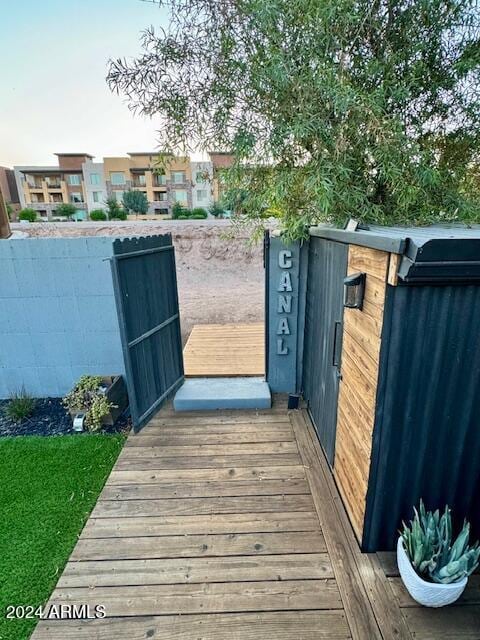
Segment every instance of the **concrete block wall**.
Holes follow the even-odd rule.
[[[81,237],[76,238],[29,238],[0,240],[0,398],[6,398],[23,386],[34,397],[62,397],[82,374],[124,374],[124,365],[109,259],[112,254],[112,237]]]

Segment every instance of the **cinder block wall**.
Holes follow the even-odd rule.
[[[0,240],[0,398],[7,398],[22,386],[35,397],[62,397],[82,374],[124,374],[124,364],[109,259],[112,254],[112,237],[81,237],[76,238],[36,238]]]

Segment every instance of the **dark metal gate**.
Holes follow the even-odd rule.
[[[130,405],[133,423],[136,430],[140,429],[158,409],[162,403],[183,381],[184,374],[174,250],[171,235],[153,236],[114,240],[114,255],[111,261],[116,302],[123,348]]]
[[[338,394],[340,371],[340,361],[342,334],[343,308],[343,282],[347,269],[348,245],[312,237],[310,238],[305,323],[303,384],[305,398],[320,441],[331,467],[334,459]]]

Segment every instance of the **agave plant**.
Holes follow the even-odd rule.
[[[456,582],[471,574],[479,566],[480,550],[478,540],[472,547],[468,545],[470,530],[470,524],[465,521],[461,532],[452,545],[452,533],[451,512],[447,505],[441,517],[438,509],[434,512],[426,511],[422,499],[418,511],[414,507],[414,517],[408,526],[403,522],[403,529],[401,533],[406,551],[414,568],[421,577],[438,583],[447,584]]]

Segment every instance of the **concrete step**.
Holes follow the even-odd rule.
[[[256,377],[237,377],[225,378],[219,377],[217,378],[187,378],[175,395],[173,404],[176,411],[208,410],[225,409],[263,409],[271,407],[271,400],[270,389],[264,378]]]

